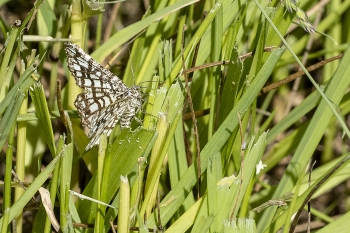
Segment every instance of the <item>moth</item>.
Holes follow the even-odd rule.
[[[108,137],[116,125],[119,121],[121,129],[125,128],[129,128],[132,121],[135,116],[141,108],[143,100],[141,91],[139,86],[127,87],[123,81],[102,66],[78,46],[69,42],[65,42],[65,49],[68,67],[75,79],[77,85],[85,90],[84,92],[78,95],[74,103],[81,118],[82,125],[88,127],[89,131],[88,137],[91,139],[85,150],[89,150],[94,146],[99,144],[99,140],[102,133],[105,133]]]

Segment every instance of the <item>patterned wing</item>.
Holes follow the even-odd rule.
[[[102,111],[98,121],[97,121],[95,126],[90,130],[88,137],[91,138],[91,139],[85,150],[88,150],[94,146],[99,144],[100,134],[104,133],[108,136],[109,136],[118,121],[118,115],[114,115],[115,110],[116,111],[120,112],[124,112],[126,108],[126,105],[121,105],[122,102],[118,102],[109,108],[108,111]]]
[[[68,42],[64,44],[67,57],[68,68],[74,77],[78,86],[83,88],[89,92],[101,92],[119,94],[123,94],[128,88],[120,79],[108,70],[103,67],[92,58],[79,47],[76,45]]]
[[[82,124],[83,126],[87,126],[90,131],[97,123],[98,119],[100,119],[102,111],[103,112],[107,110],[111,104],[113,104],[120,97],[116,95],[106,95],[105,93],[101,92],[88,92],[86,93],[82,93],[78,95],[74,103],[75,107],[76,107],[78,112],[82,119]]]
[[[127,91],[124,95],[116,97],[112,104],[109,107],[97,112],[93,119],[94,125],[91,125],[90,131],[88,136],[91,140],[85,149],[87,150],[99,143],[100,134],[104,133],[109,136],[116,124],[120,121],[120,128],[129,128],[132,120],[141,107],[142,105],[142,97],[139,91],[138,87],[133,87]]]

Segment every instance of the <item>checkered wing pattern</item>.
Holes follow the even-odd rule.
[[[67,57],[68,68],[74,77],[78,86],[84,88],[84,92],[78,95],[74,103],[82,120],[82,124],[90,129],[88,136],[91,140],[85,150],[91,149],[95,145],[99,144],[100,134],[105,133],[108,137],[118,121],[121,128],[129,128],[132,120],[142,105],[142,96],[139,86],[134,86],[129,88],[116,76],[108,70],[103,67],[82,50],[80,47],[71,43],[65,43],[65,49]]]

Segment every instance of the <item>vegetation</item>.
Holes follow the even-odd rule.
[[[61,1],[49,1],[37,0],[31,10],[20,9],[26,16],[23,21],[6,22],[3,14],[0,26],[4,36],[0,70],[0,143],[3,166],[1,232],[7,232],[11,227],[13,232],[49,232],[53,231],[72,232],[94,231],[143,232],[159,231],[172,232],[271,232],[294,232],[297,225],[308,224],[312,231],[345,233],[350,226],[348,206],[349,146],[350,132],[346,124],[350,109],[350,96],[347,92],[350,80],[349,13],[350,0],[316,1],[248,1],[228,0],[206,1],[192,0],[135,2],[131,1],[112,3],[78,0],[66,5]],[[121,130],[118,124],[110,136],[101,135],[99,147],[84,151],[89,142],[74,105],[75,97],[81,92],[67,68],[64,41],[72,41],[123,80],[127,86],[140,85],[144,94],[144,105],[136,117],[142,121],[133,120],[131,130]],[[15,1],[2,1],[2,7],[12,14]]]

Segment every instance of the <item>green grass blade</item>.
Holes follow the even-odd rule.
[[[200,210],[205,213],[207,214],[208,209],[206,204],[207,202],[207,195],[203,196],[205,197],[202,197],[198,200],[183,214],[177,220],[177,221],[172,224],[171,225],[166,231],[166,233],[181,232],[186,232],[194,223],[193,229],[201,229],[202,227],[202,221],[201,216],[197,224],[197,221],[195,222],[196,219],[199,214],[198,214]],[[172,199],[170,203],[164,203],[162,204],[165,205],[169,204],[173,201]],[[194,231],[192,232],[196,232],[198,231]]]
[[[17,92],[14,97],[11,101],[3,117],[0,122],[0,133],[1,131],[0,138],[0,148],[4,148],[3,147],[7,139],[12,128],[16,122],[17,115],[24,99],[25,95],[19,90],[17,90]]]
[[[60,221],[61,229],[65,232],[69,231],[69,220],[70,216],[69,211],[69,205],[70,193],[68,192],[70,188],[71,181],[73,152],[73,145],[71,142],[70,144],[63,146],[63,147],[62,151],[63,155],[61,159],[61,168],[60,173],[61,171],[60,180]]]
[[[127,177],[121,176],[120,199],[119,205],[118,224],[118,232],[125,233],[129,232],[129,225],[130,219],[129,221],[130,203],[130,186]]]
[[[58,191],[58,187],[60,175],[60,171],[59,166],[56,166],[53,173],[51,182],[50,183],[50,193],[51,203],[55,203],[56,197],[56,195]],[[57,152],[56,156],[58,156],[62,152],[64,144],[64,137],[60,136],[60,137],[57,144]],[[46,215],[45,228],[44,232],[45,232],[49,233],[51,230],[51,224],[50,219]],[[40,219],[38,219],[39,222],[43,221]]]
[[[210,227],[210,231],[213,232],[219,232],[221,223],[219,218],[217,218],[217,214],[221,211],[222,211],[220,203],[223,203],[222,196],[220,196],[220,190],[217,190],[217,184],[222,177],[222,173],[221,154],[217,153],[213,156],[213,160],[208,160],[207,179],[207,189],[208,203],[207,201],[208,207],[208,216],[206,217],[215,216],[213,224]]]
[[[30,90],[30,94],[34,105],[36,110],[36,114],[39,120],[39,124],[40,124],[45,136],[46,137],[44,137],[52,155],[53,157],[56,153],[56,148],[54,138],[53,130],[48,107],[43,87],[40,83],[37,83],[33,85],[33,86]]]
[[[219,88],[221,68],[219,65],[210,69],[209,74],[209,81],[210,103],[210,108],[211,110],[209,114],[208,135],[208,139],[210,139],[218,126],[218,116],[217,116],[219,96]],[[220,57],[222,53],[222,47],[221,49],[222,44],[223,26],[223,9],[220,7],[212,23],[211,32],[211,48],[212,48],[210,56],[210,61],[212,62],[220,60]]]
[[[2,220],[3,218],[3,224],[1,230],[2,233],[6,233],[9,229],[8,230],[9,222],[10,224],[9,218],[11,203],[11,184],[12,172],[13,148],[15,126],[12,126],[12,129],[10,130],[8,142],[8,149],[6,153],[6,163],[4,183],[3,200],[3,211],[4,209]]]
[[[316,91],[314,91],[314,92],[304,99],[304,101],[293,109],[290,113],[279,122],[270,130],[268,135],[267,138],[268,143],[275,139],[278,135],[284,131],[293,124],[298,121],[301,117],[305,115],[318,105],[321,99],[320,94]]]
[[[41,36],[53,35],[54,30],[57,25],[55,25],[56,21],[56,18],[54,10],[53,10],[55,6],[55,1],[51,0],[47,1],[43,1],[43,2],[40,8],[37,13],[37,21],[36,19],[38,31],[38,35]],[[46,50],[49,44],[48,42],[41,42],[40,45]]]
[[[319,233],[326,233],[331,232],[344,233],[348,232],[348,230],[350,226],[350,222],[349,220],[350,216],[350,212],[348,210],[348,212],[344,214],[331,223],[325,226],[321,229],[316,232]]]
[[[18,81],[16,83],[7,94],[5,98],[1,101],[0,106],[0,115],[4,112],[7,107],[16,94],[19,88],[22,92],[23,92],[27,91],[30,86],[37,82],[40,77],[41,76],[36,75],[32,75],[36,70],[36,66],[34,63],[30,65],[20,77]]]
[[[103,201],[107,199],[105,196],[106,194],[103,190],[107,189],[106,184],[107,186],[107,182],[103,182],[104,164],[106,156],[107,142],[107,135],[103,133],[100,137],[100,141],[98,147],[98,160],[97,181],[97,199],[103,202]],[[98,203],[96,209],[95,228],[95,232],[102,232],[103,230],[104,224],[104,215],[106,208],[106,206],[101,204],[102,203]]]
[[[197,224],[193,227],[191,232],[195,233],[200,232],[204,233],[209,231],[209,229],[213,222],[215,218],[215,217],[211,215],[205,218],[204,217],[200,218],[200,220],[196,222]]]
[[[6,76],[8,66],[10,62],[10,60],[12,53],[15,49],[14,48],[15,43],[17,39],[17,35],[19,31],[19,26],[21,26],[15,23],[12,28],[12,30],[9,37],[8,38],[6,50],[1,62],[0,73],[0,83],[1,91],[0,101],[2,101],[6,94],[8,90],[9,86],[8,86],[10,82],[4,79],[7,78],[11,78]],[[15,53],[14,58],[17,57]]]

